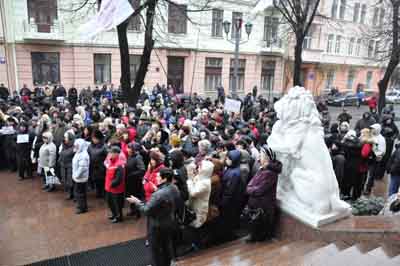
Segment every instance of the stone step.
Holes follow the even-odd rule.
[[[357,247],[360,251],[360,252],[364,254],[369,252],[375,249],[380,247],[380,245],[376,243],[372,242],[363,241],[358,243],[354,246]]]
[[[382,259],[384,259],[389,260],[391,257],[387,255],[383,248],[382,247],[378,247],[380,248],[377,248],[369,252],[368,251],[368,255],[370,255],[377,258]]]
[[[400,265],[400,255],[397,256],[391,259],[391,262],[395,264]]]
[[[239,262],[235,263],[229,262],[222,265],[244,266],[263,265],[290,265],[292,264],[291,260],[298,259],[302,257],[309,252],[319,248],[327,243],[323,242],[311,242],[297,241],[286,245],[282,245],[272,250],[266,247],[262,250],[260,250],[256,253],[249,256],[243,257]]]
[[[303,266],[310,265],[308,266],[315,265],[322,265],[326,262],[325,261],[330,259],[340,253],[344,249],[349,247],[346,243],[340,241],[333,243],[332,243],[324,247],[318,249],[304,256],[303,261],[301,265],[305,265]]]
[[[383,243],[381,246],[384,251],[388,256],[392,258],[400,255],[400,242],[399,244],[395,244],[391,243],[392,244]]]

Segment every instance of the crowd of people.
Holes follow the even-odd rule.
[[[18,96],[12,98],[1,91],[0,136],[2,166],[18,172],[20,180],[41,176],[44,191],[51,193],[62,187],[68,200],[76,201],[77,214],[88,212],[87,193],[95,193],[98,200],[105,199],[110,210],[109,218],[113,224],[124,221],[124,204],[128,210],[126,215],[138,219],[143,214],[148,217],[148,239],[156,265],[167,265],[177,257],[177,247],[190,238],[190,249],[198,249],[216,242],[233,239],[244,218],[247,222],[249,233],[248,242],[264,241],[273,237],[276,212],[276,193],[278,177],[284,167],[266,143],[277,117],[272,103],[257,94],[256,88],[242,100],[242,109],[240,113],[227,113],[224,109],[225,94],[219,91],[218,99],[202,98],[194,94],[190,97],[176,97],[171,87],[155,86],[151,92],[143,92],[137,105],[133,108],[122,102],[120,90],[105,86],[101,89],[84,89],[79,92],[74,87],[67,91],[61,86],[43,89],[38,87],[32,92],[25,84]],[[382,178],[386,170],[391,174],[389,194],[397,193],[400,183],[400,148],[391,156],[395,141],[399,132],[394,123],[394,111],[387,108],[380,119],[375,112],[367,112],[356,124],[354,130],[350,128],[351,115],[344,111],[338,118],[338,123],[331,123],[328,110],[321,102],[318,106],[325,131],[326,143],[330,152],[343,199],[354,200],[361,196],[362,192],[369,195],[376,179]],[[50,181],[59,179],[62,185]]]

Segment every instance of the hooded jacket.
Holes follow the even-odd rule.
[[[78,148],[75,152],[72,163],[72,176],[73,180],[77,183],[83,183],[88,181],[89,173],[90,159],[87,150],[88,145],[86,141],[82,139],[78,139],[74,141],[74,146],[77,146]]]
[[[278,180],[278,176],[282,170],[282,163],[279,161],[272,161],[264,168],[260,168],[256,174],[250,181],[247,187],[247,193],[249,196],[248,204],[250,208],[255,208],[253,209],[261,208],[265,211],[274,210],[276,205],[276,193]]]
[[[385,139],[381,134],[381,125],[379,124],[375,124],[371,125],[371,132],[373,137],[375,141],[375,143],[373,146],[373,151],[376,157],[377,157],[377,161],[380,161],[383,157],[385,155],[386,149],[386,143]]]
[[[59,157],[58,161],[60,168],[60,176],[66,186],[72,187],[73,183],[72,182],[72,162],[74,155],[74,144],[75,138],[72,132],[67,132],[66,135],[69,141],[67,145],[64,143],[60,146],[61,150],[59,153]]]
[[[219,203],[220,209],[233,208],[240,209],[240,207],[243,203],[244,194],[245,186],[241,178],[240,171],[240,157],[241,153],[237,150],[233,150],[228,152],[228,157],[233,163],[224,171],[223,176],[221,182],[221,197]]]
[[[188,180],[187,183],[189,191],[189,206],[196,214],[196,218],[191,225],[196,228],[200,227],[206,222],[209,208],[209,204],[211,189],[211,177],[213,173],[214,168],[214,164],[208,160],[204,160],[201,164],[198,175],[193,178]]]
[[[55,166],[56,162],[56,147],[54,143],[53,142],[53,136],[51,132],[47,132],[43,133],[43,137],[45,137],[48,139],[48,143],[43,143],[39,150],[39,167],[44,168],[52,168]]]

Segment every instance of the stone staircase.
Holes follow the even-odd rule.
[[[331,243],[322,241],[286,240],[276,240],[266,243],[247,244],[243,239],[202,251],[184,258],[177,262],[179,266],[272,266],[278,265],[281,266],[380,266],[400,266],[400,245],[386,244],[372,244],[368,242],[361,242],[353,245],[340,241],[336,241]]]

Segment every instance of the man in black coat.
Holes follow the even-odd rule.
[[[159,185],[156,191],[152,195],[150,199],[147,203],[144,203],[136,197],[132,196],[126,199],[131,203],[135,204],[138,209],[148,217],[148,232],[147,232],[152,254],[153,262],[153,266],[170,266],[173,256],[173,243],[172,241],[174,228],[176,223],[175,218],[176,200],[179,196],[178,188],[172,183],[173,177],[173,170],[166,168],[160,170],[158,178]]]
[[[9,94],[8,88],[5,87],[3,83],[1,83],[0,86],[0,98],[5,100],[6,101],[7,101]]]
[[[34,138],[34,134],[29,132],[28,124],[24,121],[20,123],[17,133],[16,152],[18,156],[16,156],[17,160],[18,170],[19,176],[19,180],[23,180],[25,177],[32,178],[32,172],[33,172],[31,160],[30,155]]]
[[[131,196],[135,196],[136,198],[143,199],[144,195],[143,184],[143,179],[146,169],[142,156],[140,154],[141,146],[137,143],[130,143],[128,146],[128,156],[126,167],[126,193],[127,197]],[[140,219],[140,213],[134,204],[130,204],[130,211],[126,216],[135,216]]]
[[[369,127],[377,122],[371,115],[371,113],[367,112],[365,112],[360,120],[358,120],[355,126],[355,130],[357,133],[357,135],[359,135],[362,129],[366,128],[370,128]]]
[[[89,179],[89,183],[94,183],[96,190],[96,198],[104,198],[104,189],[105,175],[106,169],[104,165],[104,162],[107,156],[107,149],[104,143],[104,137],[103,133],[98,130],[95,130],[92,135],[92,143],[88,146],[88,151],[90,158]]]

